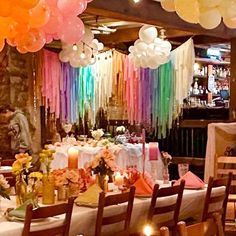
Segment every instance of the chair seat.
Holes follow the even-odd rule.
[[[228,201],[229,202],[235,202],[236,200],[236,194],[229,194]]]

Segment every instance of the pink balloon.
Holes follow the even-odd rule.
[[[86,8],[87,6],[87,1],[85,0],[69,0],[71,1],[65,0],[58,0],[57,4],[58,8],[62,13],[64,16],[68,16],[69,17],[73,15],[75,16],[82,13]]]
[[[49,34],[46,34],[45,39],[46,39],[46,43],[51,43],[53,40],[53,35]]]
[[[45,33],[49,34],[53,34],[57,33],[62,29],[60,29],[63,24],[63,17],[60,12],[57,8],[53,8],[53,7],[49,10],[51,11],[50,16],[50,18],[46,25],[44,25],[42,29],[43,29]]]
[[[59,0],[45,0],[45,2],[46,2],[48,6],[53,7],[57,7],[57,1]]]
[[[69,44],[73,44],[79,42],[83,36],[85,31],[83,22],[82,22],[80,18],[76,17],[72,17],[74,18],[65,19],[64,23],[61,28],[62,28],[61,35],[59,35],[62,41]]]

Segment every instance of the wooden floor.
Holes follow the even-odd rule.
[[[233,221],[231,222],[227,222],[226,225],[225,232],[226,230],[225,236],[236,236],[236,224],[233,220],[234,220],[234,207],[233,203],[228,203],[227,213],[227,217],[226,218],[231,220]]]

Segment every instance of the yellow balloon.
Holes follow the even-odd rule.
[[[40,1],[41,0],[19,0],[21,1],[17,0],[17,4],[18,6],[23,8],[26,9],[31,9],[35,7]]]
[[[236,19],[234,18],[223,18],[223,21],[226,26],[230,28],[236,28]]]
[[[42,4],[40,3],[34,8],[29,11],[30,16],[29,19],[29,24],[32,28],[36,28],[44,26],[49,20],[50,16],[50,9],[46,4]]]
[[[176,0],[174,1],[175,5],[176,13],[184,20],[190,23],[198,23],[199,21],[199,7],[198,0]]]
[[[10,15],[11,11],[11,2],[9,1],[5,1],[1,0],[0,3],[0,16],[7,17]]]
[[[162,2],[161,0],[161,5],[163,9],[169,12],[174,12],[175,11],[175,7],[174,0],[163,0]]]
[[[211,8],[214,7],[218,6],[223,0],[198,0],[201,7]]]
[[[208,11],[200,13],[199,20],[200,25],[204,28],[208,29],[212,29],[217,27],[221,22],[221,15],[218,9],[216,8],[212,8],[208,10]]]

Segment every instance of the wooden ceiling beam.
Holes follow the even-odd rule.
[[[195,34],[201,34],[205,35],[214,36],[225,39],[230,39],[236,37],[236,30],[231,30],[222,23],[216,28],[211,30],[204,29],[198,24],[191,24],[184,21],[175,13],[170,13],[164,10],[160,5],[160,3],[150,0],[142,0],[141,4],[134,5],[131,0],[111,0],[107,1],[101,0],[95,0],[88,4],[88,8],[86,9],[85,13],[91,14],[128,21],[132,21],[161,26],[165,28],[170,28],[187,31],[191,32]]]
[[[115,32],[108,35],[96,35],[96,38],[100,41],[104,43],[106,45],[117,44],[123,42],[130,42],[134,41],[138,39],[138,35],[140,27],[136,27],[134,28],[129,28],[119,29]],[[185,36],[192,36],[192,34],[191,32],[183,31],[172,29],[168,29],[166,32],[166,36],[168,39]]]

